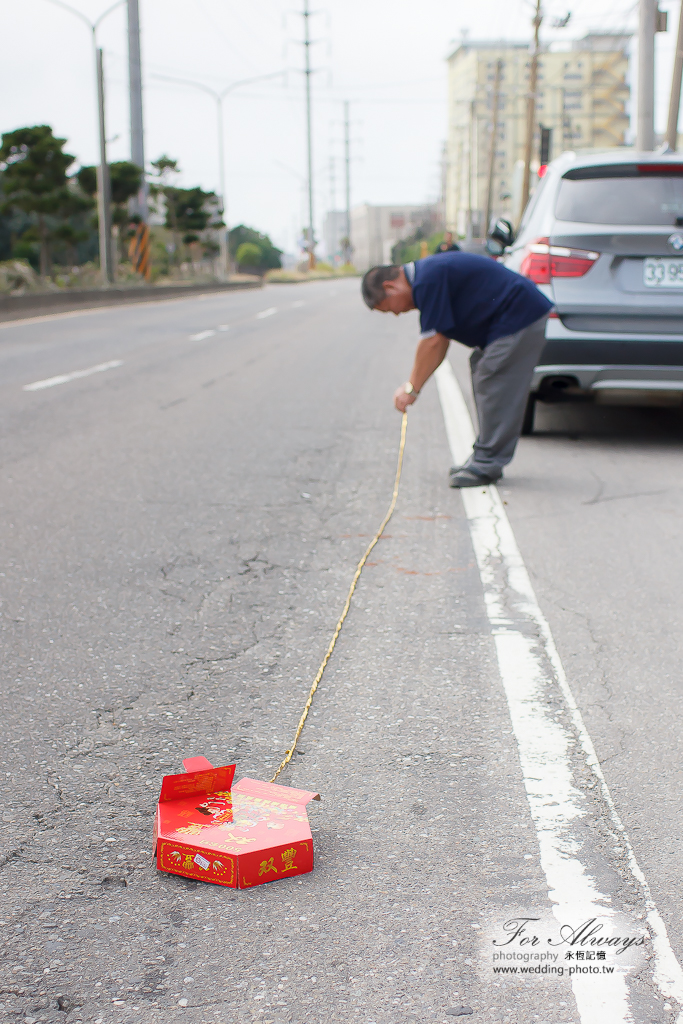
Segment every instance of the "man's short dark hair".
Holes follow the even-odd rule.
[[[383,285],[385,281],[394,280],[398,277],[401,269],[400,265],[384,265],[374,267],[367,271],[362,280],[362,296],[367,306],[372,310],[387,297]]]

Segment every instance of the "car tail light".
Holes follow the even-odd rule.
[[[549,284],[551,279],[550,270],[550,247],[548,238],[539,238],[526,246],[520,269],[520,273],[537,284]]]
[[[526,246],[519,272],[537,284],[549,284],[552,278],[561,277],[580,277],[586,274],[600,254],[592,251],[551,245],[548,237],[536,239]]]
[[[586,274],[593,264],[598,258],[600,253],[592,251],[556,246],[550,246],[550,269],[551,277],[580,277]]]
[[[656,175],[670,175],[677,176],[683,173],[683,164],[664,163],[660,164],[653,163],[637,164],[637,170],[640,175],[645,175],[649,174]]]

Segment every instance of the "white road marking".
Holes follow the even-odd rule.
[[[302,300],[298,300],[291,303],[292,308],[299,308],[304,306],[305,302]]]
[[[201,341],[214,335],[215,335],[216,331],[212,329],[210,330],[206,330],[193,335],[189,336],[189,340],[194,341]]]
[[[230,328],[228,324],[223,324],[218,326],[218,330],[224,332],[229,330]]]
[[[683,973],[670,944],[666,930],[609,791],[592,742],[570,688],[548,624],[540,608],[496,486],[463,489],[461,493],[484,591],[487,612],[496,646],[499,668],[518,746],[525,787],[540,846],[541,863],[547,879],[555,917],[562,923],[579,922],[594,917],[627,923],[633,935],[641,924],[634,915],[619,913],[611,906],[612,894],[601,892],[587,865],[595,860],[595,850],[589,858],[586,821],[590,808],[572,756],[580,749],[581,759],[595,777],[613,828],[619,833],[619,843],[626,852],[630,872],[640,888],[654,951],[653,979],[663,995],[683,1005]],[[634,1021],[629,1004],[629,979],[627,970],[609,975],[572,977],[572,986],[582,1024],[629,1024]],[[435,375],[451,451],[455,464],[463,464],[471,451],[474,435],[471,418],[450,363],[446,359]],[[547,698],[561,695],[572,724],[559,721]],[[683,1013],[679,1013],[676,1024],[683,1024]]]
[[[76,371],[31,383],[23,386],[23,390],[28,391],[36,391],[48,388],[89,376],[93,374],[106,371],[123,365],[123,360],[115,360],[97,365],[81,371]]]
[[[276,307],[271,307],[267,309],[256,314],[256,319],[262,319],[270,316],[274,314],[278,311]]]

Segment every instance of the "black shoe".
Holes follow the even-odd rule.
[[[464,466],[462,467],[454,467],[450,470],[449,477],[449,486],[453,488],[459,488],[483,486],[496,482],[500,477],[490,477],[479,473],[473,470],[469,467]]]
[[[451,467],[449,471],[449,477],[459,473],[464,470],[468,472],[472,472],[482,477],[489,477],[493,480],[498,480],[502,478],[502,470],[498,472],[495,477],[473,468],[469,461],[463,464]]]

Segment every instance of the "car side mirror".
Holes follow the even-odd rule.
[[[485,248],[488,254],[494,257],[498,257],[502,255],[505,249],[501,242],[492,238],[488,238],[485,243]]]
[[[502,247],[501,251],[513,244],[515,236],[512,224],[507,220],[503,218],[494,218],[491,221],[489,226],[488,237],[490,241],[499,243]],[[501,255],[497,251],[494,255]]]

